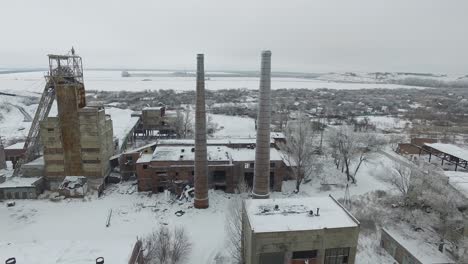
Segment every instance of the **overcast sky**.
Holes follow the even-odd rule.
[[[205,53],[206,70],[231,69],[250,70],[259,68],[260,50],[271,49],[273,70],[281,70],[315,72],[342,71],[402,71],[458,73],[468,74],[468,0],[345,0],[339,1],[327,0],[127,0],[2,0],[0,4],[0,67],[47,67],[46,53],[65,53],[72,45],[84,59],[85,67],[120,67],[193,69],[195,64],[196,53]]]

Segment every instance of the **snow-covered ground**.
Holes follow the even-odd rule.
[[[254,119],[247,117],[231,116],[214,114],[210,114],[213,122],[218,124],[218,130],[214,133],[213,137],[218,138],[232,137],[233,138],[255,138],[256,136],[255,122]]]
[[[411,122],[397,117],[385,116],[360,116],[355,118],[357,119],[355,120],[360,121],[364,119],[364,118],[368,118],[370,122],[370,123],[375,125],[377,129],[385,130],[389,130],[402,129],[406,127],[411,125]]]
[[[190,202],[172,203],[162,194],[137,193],[135,184],[127,183],[110,185],[102,198],[96,198],[96,194],[82,199],[70,199],[54,202],[47,200],[18,200],[15,207],[7,207],[0,202],[0,258],[15,256],[19,263],[37,264],[50,263],[84,264],[93,262],[96,257],[103,256],[107,262],[117,264],[126,262],[136,237],[143,237],[161,224],[172,226],[185,226],[194,244],[189,263],[227,263],[214,261],[217,256],[227,256],[225,220],[227,208],[234,195],[218,191],[210,191],[210,207],[205,210],[195,210]],[[272,198],[317,197],[323,197],[331,194],[340,199],[344,196],[343,184],[345,177],[332,166],[327,166],[328,170],[324,173],[335,173],[338,181],[342,183],[340,187],[332,187],[327,191],[321,190],[319,179],[302,185],[300,193],[294,195],[295,181],[284,182],[283,192],[274,192]],[[389,162],[384,155],[378,155],[373,161],[364,165],[357,176],[358,184],[350,187],[350,195],[357,195],[378,189],[389,189],[387,185],[379,180],[378,174],[386,172],[380,168],[382,163]],[[381,258],[374,253],[376,241],[369,241],[368,235],[361,238],[366,244],[360,247],[357,263],[376,263],[375,260]],[[112,209],[111,225],[107,228],[105,224],[110,209]],[[179,217],[174,213],[182,209],[186,213]],[[383,261],[377,263],[392,263]]]
[[[178,91],[182,91],[195,90],[195,77],[153,77],[149,78],[137,77],[121,77],[121,71],[84,71],[84,78],[86,90],[119,91],[123,90],[130,91],[137,91],[167,89],[172,89]],[[302,78],[272,78],[272,89],[290,89],[294,88],[317,89],[321,88],[338,89],[375,89],[386,88],[390,89],[401,88],[422,88],[409,86],[381,83],[357,82],[342,82],[330,80],[304,79]],[[29,72],[25,73],[0,74],[0,91],[5,92],[26,92],[41,93],[44,86],[44,72]],[[251,77],[213,77],[206,81],[206,88],[212,90],[245,88],[248,89],[258,89],[259,85],[259,78]]]

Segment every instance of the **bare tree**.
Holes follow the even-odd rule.
[[[235,263],[244,263],[243,246],[242,237],[243,233],[242,228],[242,205],[244,200],[248,198],[249,193],[251,193],[251,188],[243,180],[238,183],[238,189],[237,187],[238,195],[232,198],[228,205],[228,209],[226,215],[226,219],[225,223],[227,232],[227,237],[228,249],[231,256]]]
[[[243,263],[243,250],[242,237],[243,233],[242,228],[242,205],[243,199],[239,196],[231,200],[228,206],[226,217],[226,222],[227,237],[228,249],[231,256],[233,260],[237,263]]]
[[[217,123],[213,121],[213,117],[210,115],[208,115],[207,120],[207,133],[210,134],[210,135],[215,133],[218,129],[218,123]]]
[[[393,162],[390,168],[390,173],[384,174],[383,179],[384,181],[388,182],[394,186],[401,194],[404,200],[408,199],[408,194],[410,190],[411,184],[411,178],[412,174],[418,173],[412,169],[397,162]]]
[[[177,227],[171,232],[167,226],[161,226],[160,228],[154,231],[143,240],[144,258],[144,263],[155,264],[175,264],[182,263],[188,256],[191,250],[192,245],[186,232],[182,227]]]
[[[313,159],[314,155],[318,150],[314,141],[316,134],[312,126],[310,121],[304,114],[300,114],[299,118],[294,122],[289,122],[284,132],[286,140],[286,143],[280,145],[280,149],[284,152],[284,157],[291,167],[296,181],[296,187],[295,192],[299,192],[300,186],[304,179],[310,175],[313,169]]]
[[[176,111],[176,115],[175,119],[172,120],[172,125],[177,134],[182,138],[187,138],[192,130],[193,130],[193,115],[191,114],[191,110],[189,106],[188,106],[183,109],[179,109]]]
[[[341,165],[347,177],[347,180],[356,183],[356,175],[362,164],[369,159],[369,154],[380,147],[383,142],[374,135],[369,133],[356,133],[344,125],[339,128],[331,131],[328,135],[328,140],[331,151],[332,157],[334,157],[337,168]],[[354,165],[354,171],[352,171],[352,165]]]

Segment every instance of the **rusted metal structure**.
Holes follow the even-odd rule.
[[[196,89],[196,101],[195,124],[195,147],[194,170],[194,186],[195,190],[194,207],[200,209],[207,208],[209,207],[208,188],[208,182],[207,151],[207,143],[206,134],[207,136],[206,123],[205,98],[205,87],[204,64],[204,54],[197,54],[197,66]]]
[[[270,132],[271,110],[271,51],[263,51],[261,55],[261,70],[260,81],[259,102],[257,120],[256,156],[255,158],[254,181],[252,194],[254,199],[264,199],[269,198],[270,192]]]

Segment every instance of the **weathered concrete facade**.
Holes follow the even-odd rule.
[[[243,255],[246,264],[305,264],[342,263],[351,264],[355,263],[355,259],[359,232],[359,222],[331,197],[323,197],[311,199],[289,199],[287,203],[278,205],[276,200],[263,200],[270,204],[271,208],[264,205],[260,206],[258,211],[253,212],[251,206],[252,200],[245,201],[243,208]],[[308,203],[315,202],[321,204],[323,213],[315,214],[311,215],[306,208]],[[333,202],[326,207],[321,201],[329,198]],[[256,222],[255,217],[264,217],[261,221]],[[330,218],[326,218],[326,214],[333,214]],[[287,208],[284,206],[292,206]]]
[[[6,182],[0,183],[0,200],[7,199],[37,199],[38,195],[40,195],[44,190],[44,178],[17,178],[15,179],[8,179]]]
[[[271,112],[271,100],[270,96],[271,90],[271,51],[263,51],[261,57],[260,93],[257,120],[257,127],[255,167],[253,189],[252,194],[254,198],[268,198],[270,193],[270,182],[269,184],[270,176],[269,174],[270,170],[270,134]]]
[[[105,113],[103,107],[84,107],[79,110],[77,119],[78,129],[77,134],[80,136],[75,139],[73,144],[68,144],[68,148],[73,146],[68,155],[65,154],[62,129],[59,117],[49,117],[41,123],[41,138],[44,148],[45,177],[50,188],[56,189],[65,176],[84,176],[99,179],[106,177],[110,170],[109,158],[113,153],[114,148],[113,139],[112,120]],[[78,147],[79,154],[77,157],[75,147]],[[70,157],[74,160],[69,161]]]
[[[415,247],[413,242],[407,242],[412,240],[402,239],[401,235],[393,233],[386,229],[382,229],[380,245],[400,264],[411,263],[418,264],[441,263],[457,263],[453,261],[447,256],[438,251],[436,247],[431,245],[425,240],[419,241],[415,243],[422,244],[420,248]],[[410,245],[405,245],[405,243]],[[413,250],[412,252],[410,248]]]

